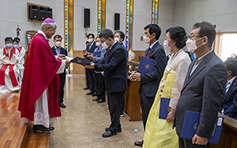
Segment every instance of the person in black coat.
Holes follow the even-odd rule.
[[[123,98],[124,100],[124,93],[127,88],[127,74],[126,69],[127,63],[126,52],[124,48],[117,42],[115,42],[113,33],[110,29],[105,29],[100,33],[99,37],[103,47],[107,49],[108,50],[105,55],[104,60],[104,62],[100,64],[91,62],[91,65],[87,65],[84,67],[97,70],[101,70],[104,71],[105,83],[105,87],[107,91],[108,104],[110,113],[111,121],[110,127],[109,127],[105,129],[105,133],[103,133],[102,137],[109,137],[117,134],[117,132],[121,132],[120,115],[120,110],[122,103]]]
[[[94,83],[93,70],[85,68],[86,76],[86,80],[90,90],[90,92],[85,95],[91,95],[96,96],[96,92]],[[89,40],[86,40],[90,43],[87,46],[85,51],[83,51],[83,53],[86,59],[90,59],[88,58],[87,57],[88,53],[90,53],[95,52],[93,51],[97,48],[96,43],[94,40],[95,36],[94,38],[94,34],[91,33],[87,35],[87,39]],[[86,89],[85,87],[84,90]]]
[[[142,74],[138,72],[133,72],[130,77],[132,79],[136,79],[140,80],[140,84],[141,82],[139,93],[140,91],[140,101],[142,112],[142,117],[143,121],[144,129],[145,130],[147,118],[150,110],[154,101],[156,93],[158,89],[158,86],[162,77],[167,63],[167,59],[163,47],[160,45],[158,40],[160,36],[161,32],[161,30],[159,26],[155,24],[150,24],[144,27],[145,33],[144,39],[143,39],[146,44],[149,44],[149,48],[145,51],[145,56],[150,58],[154,60],[155,61],[154,66],[154,70],[151,72]],[[144,141],[136,141],[134,144],[137,146],[142,146],[143,142]]]
[[[175,116],[175,120],[174,125],[176,128],[177,135],[179,136],[179,148],[186,148],[184,147],[193,148],[209,148],[208,139],[212,137],[213,131],[222,100],[223,100],[223,93],[227,78],[227,74],[225,66],[222,60],[216,55],[212,49],[212,44],[216,36],[216,32],[212,24],[204,22],[194,24],[193,28],[190,34],[189,38],[186,43],[188,51],[196,54],[196,59],[190,64],[184,83],[178,103],[176,107]],[[200,112],[200,116],[198,125],[196,130],[196,134],[193,136],[192,140],[186,139],[180,137],[183,125],[186,110]]]
[[[68,55],[67,50],[61,47],[61,45],[62,37],[59,35],[55,35],[54,38],[54,42],[55,46],[52,47],[51,50],[54,54],[55,55],[57,55],[62,54],[66,56]],[[63,74],[62,72],[60,75],[60,89],[59,96],[58,100],[59,98],[59,103],[60,107],[65,108],[66,108],[66,107],[63,102],[64,94],[65,76],[66,78],[66,71],[65,69]]]

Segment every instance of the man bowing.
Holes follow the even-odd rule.
[[[48,18],[42,22],[41,28],[32,40],[29,46],[26,59],[25,65],[25,69],[23,78],[19,104],[19,111],[21,112],[21,116],[30,120],[34,122],[34,126],[33,128],[35,132],[49,132],[55,129],[49,126],[49,124],[57,119],[54,117],[60,117],[61,115],[58,99],[59,92],[60,86],[60,81],[59,74],[64,72],[65,66],[71,62],[68,60],[64,60],[63,56],[59,55],[57,60],[51,50],[50,46],[48,42],[50,38],[54,35],[57,27],[57,24],[52,19]]]

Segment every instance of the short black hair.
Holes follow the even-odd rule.
[[[89,42],[87,40],[85,44],[88,44]]]
[[[204,22],[194,24],[193,28],[191,29],[195,29],[200,28],[199,32],[199,36],[202,37],[206,36],[208,39],[208,46],[211,47],[212,47],[213,41],[214,41],[216,36],[216,32],[214,27],[211,23],[203,21]]]
[[[114,35],[112,31],[109,29],[105,29],[99,34],[99,38],[104,37],[106,39],[110,38],[114,39]]]
[[[88,39],[90,35],[91,36],[92,36],[93,39],[95,37],[93,33],[89,33],[87,36]]]
[[[6,37],[5,39],[5,43],[7,41],[12,41],[13,43],[13,38],[11,37]]]
[[[19,43],[19,40],[15,38],[14,37],[13,44],[15,42]]]
[[[124,40],[125,34],[121,31],[117,31],[113,34],[119,33],[120,35],[120,39],[121,37],[123,42]]]
[[[229,71],[233,72],[232,73],[233,78],[235,76],[237,76],[237,61],[235,59],[229,58],[224,62],[226,66],[226,70]]]
[[[58,34],[53,37],[55,41],[56,38],[61,38],[62,40],[62,36]]]
[[[149,31],[150,35],[154,33],[156,34],[156,40],[158,40],[160,36],[161,32],[161,28],[156,24],[150,24],[144,27],[144,29],[145,31],[148,27],[149,29]]]
[[[19,37],[15,37],[13,41],[14,43],[14,40],[18,40],[18,42],[20,42],[20,38]]]
[[[98,35],[95,39],[99,38]]]
[[[186,37],[186,32],[184,28],[179,26],[174,27],[172,29],[172,27],[166,30],[166,34],[167,33],[169,32],[170,38],[174,41],[176,42],[176,47],[180,49],[184,47],[185,45],[186,47],[187,35]]]

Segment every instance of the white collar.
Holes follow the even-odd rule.
[[[42,34],[47,41],[49,41],[49,40],[43,31],[39,30],[38,33]]]
[[[158,41],[157,39],[150,47],[151,50],[152,48]]]
[[[211,50],[204,55],[197,59],[199,62],[206,56],[213,51],[213,49]]]
[[[232,83],[236,77],[237,76],[234,77],[229,80],[228,81],[229,84],[233,84]]]

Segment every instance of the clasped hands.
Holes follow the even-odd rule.
[[[141,73],[134,71],[130,76],[129,78],[133,81],[138,80],[142,79],[141,78]]]

